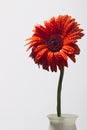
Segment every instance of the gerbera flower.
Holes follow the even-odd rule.
[[[59,67],[60,70],[65,67],[64,66],[68,67],[68,57],[74,62],[76,62],[75,55],[76,55],[80,54],[80,50],[77,44],[76,43],[78,39],[82,39],[81,38],[84,34],[82,33],[83,29],[79,28],[79,24],[75,21],[75,19],[70,16],[66,15],[61,15],[57,17],[58,18],[52,17],[49,21],[45,21],[44,24],[44,26],[40,25],[36,25],[34,28],[32,37],[31,37],[26,40],[30,41],[25,45],[28,45],[27,51],[31,48],[30,58],[31,56],[34,60],[36,64],[41,65],[42,65],[43,69],[48,70],[49,72],[49,67],[53,73],[54,70],[56,72]]]

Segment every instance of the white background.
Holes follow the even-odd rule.
[[[62,113],[73,113],[79,115],[79,117],[76,122],[78,130],[87,130],[87,13],[86,15],[87,7],[87,0],[0,0],[0,129],[3,130],[47,130],[49,121],[46,116],[51,113],[56,113],[56,98],[57,84],[59,75],[59,71],[56,73],[48,72],[44,70],[38,68],[38,66],[34,63],[32,59],[28,58],[28,54],[26,53],[26,49],[24,46],[26,38],[31,36],[33,28],[35,24],[43,24],[43,20],[49,20],[50,17],[54,16],[56,17],[61,14],[66,14],[70,15],[75,18],[82,25],[79,27],[84,28],[85,35],[78,43],[81,50],[81,54],[76,57],[78,62],[74,63],[69,60],[69,67],[65,69],[65,73],[63,82],[62,97]]]

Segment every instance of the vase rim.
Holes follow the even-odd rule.
[[[50,119],[48,120],[52,120],[65,119],[74,119],[78,118],[78,115],[74,114],[61,114],[61,117],[58,117],[57,114],[49,114],[46,116]]]

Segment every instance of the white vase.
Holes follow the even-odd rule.
[[[49,117],[48,118],[50,122],[49,125],[49,129],[47,130],[77,130],[76,127],[76,122],[75,122],[78,116],[73,114],[62,114],[62,116],[61,117],[57,117],[57,115],[55,114],[51,114],[47,116]]]

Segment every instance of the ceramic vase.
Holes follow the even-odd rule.
[[[52,114],[48,115],[49,122],[49,126],[48,130],[77,130],[76,125],[76,120],[78,116],[73,114],[62,114],[62,116],[61,117],[57,117],[57,115],[55,114]]]

